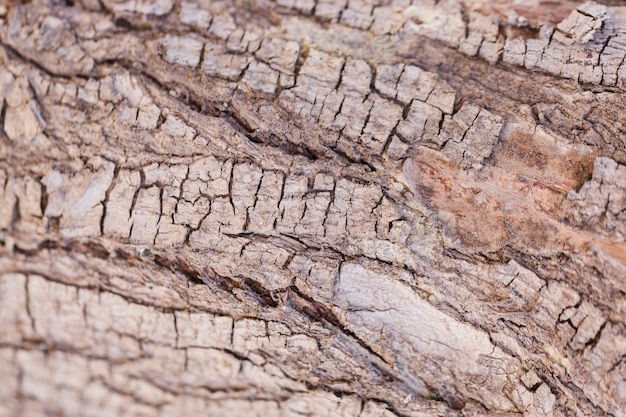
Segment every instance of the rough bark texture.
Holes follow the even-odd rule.
[[[0,241],[0,416],[64,415],[208,416],[626,416],[626,104],[626,9],[619,3],[451,0],[237,0],[233,1],[117,0],[36,0],[0,5]]]

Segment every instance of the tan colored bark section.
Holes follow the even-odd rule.
[[[35,0],[6,7],[0,16],[2,121],[0,157],[0,415],[96,415],[423,416],[438,415],[621,416],[626,406],[625,252],[626,225],[623,69],[625,8],[593,3],[552,5],[552,16],[542,20],[531,2],[432,1],[342,2],[297,0],[260,3],[156,0],[47,2]]]

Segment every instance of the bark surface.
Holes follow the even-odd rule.
[[[613,0],[600,3],[488,0],[197,0],[35,0],[0,4],[0,416],[170,416],[174,415],[245,416],[626,416],[626,8]]]

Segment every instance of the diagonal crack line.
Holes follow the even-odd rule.
[[[331,309],[318,301],[304,294],[295,286],[290,286],[287,290],[288,303],[296,310],[319,322],[327,322],[340,330],[340,331],[353,339],[370,354],[386,365],[393,366],[393,364],[388,362],[386,359],[376,352],[363,340],[352,331],[342,324],[338,317],[333,313]]]

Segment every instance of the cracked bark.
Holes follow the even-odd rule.
[[[332,1],[288,0],[267,1],[87,0],[57,2],[36,0],[0,5],[0,409],[0,416],[57,415],[173,415],[512,416],[625,416],[626,402],[626,244],[626,165],[624,88],[626,81],[626,10],[620,3],[453,0]]]

